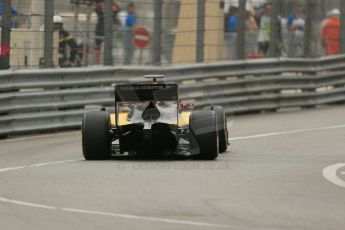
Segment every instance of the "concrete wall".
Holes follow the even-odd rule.
[[[173,51],[173,58],[172,62],[175,64],[182,63],[194,63],[196,60],[196,51],[197,7],[197,0],[184,0],[181,4],[176,32],[176,36]],[[210,0],[206,0],[205,25],[205,47],[204,58],[205,62],[208,62],[222,59],[223,53],[224,31],[223,33],[224,21],[224,12],[215,1]]]
[[[44,55],[44,31],[35,31],[28,29],[12,29],[11,34],[11,44],[10,63],[11,69],[19,69],[28,68],[26,69],[34,68],[34,69],[38,68],[40,60]],[[58,66],[58,46],[59,40],[57,31],[54,33],[53,52],[53,61],[55,66]],[[0,40],[1,43],[1,37]]]
[[[220,9],[219,4],[215,4],[215,1],[210,0],[206,0],[206,4],[205,33],[205,53],[204,58],[205,62],[209,62],[221,60],[223,57],[224,35],[224,13],[222,9]]]
[[[12,6],[16,8],[19,12],[21,14],[28,15],[32,15],[30,24],[32,30],[39,30],[42,25],[43,25],[44,21],[44,13],[45,1],[43,0],[12,0]],[[49,2],[51,1],[46,1]]]
[[[196,40],[197,18],[197,0],[185,0],[181,3],[178,22],[177,24],[175,40],[173,52],[173,57],[172,62],[176,64],[181,63],[190,63],[195,62],[196,50]]]

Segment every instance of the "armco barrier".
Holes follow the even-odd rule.
[[[282,108],[295,107],[311,107],[323,104],[345,101],[345,56],[337,56],[319,59],[271,59],[203,64],[183,65],[167,67],[101,67],[70,69],[56,69],[9,71],[0,71],[0,136],[77,128],[80,126],[82,114],[86,111],[114,104],[114,94],[112,85],[118,83],[142,81],[145,74],[164,74],[167,82],[180,82],[180,100],[192,100],[198,108],[211,104],[223,105],[227,113],[245,112],[269,110],[274,111]]]

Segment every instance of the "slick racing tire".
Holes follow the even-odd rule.
[[[229,144],[228,137],[227,118],[223,107],[222,106],[218,106],[214,105],[216,106],[209,106],[204,108],[204,110],[211,110],[215,112],[217,117],[218,136],[219,138],[219,153],[223,153],[226,152],[227,149]]]
[[[209,110],[205,110],[201,111],[195,111],[191,113],[190,118],[190,129],[195,143],[199,148],[199,154],[194,157],[195,159],[206,160],[213,160],[218,157],[219,149],[218,145],[219,141],[218,138],[217,121],[216,112]]]
[[[103,111],[91,111],[93,112],[88,112],[84,114],[82,122],[82,146],[84,158],[87,160],[108,160],[111,156],[111,137],[109,132],[110,126],[108,113]]]

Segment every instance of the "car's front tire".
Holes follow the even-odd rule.
[[[195,159],[208,160],[213,160],[218,157],[219,149],[218,145],[219,143],[217,125],[217,118],[215,112],[210,110],[205,110],[201,111],[195,111],[191,113],[190,118],[190,128],[192,135],[195,140],[194,142],[199,148],[199,154],[195,155]]]
[[[82,122],[82,146],[84,158],[87,160],[108,160],[111,156],[111,137],[109,131],[110,129],[109,116],[108,112],[100,111],[91,111],[93,112],[88,112],[84,114]]]

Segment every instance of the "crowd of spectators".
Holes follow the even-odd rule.
[[[113,5],[112,9],[113,15],[113,27],[115,31],[122,27],[124,31],[123,41],[124,47],[124,63],[122,64],[129,65],[132,63],[134,54],[135,48],[133,44],[133,34],[137,24],[136,7],[133,1],[129,2],[126,8],[126,14],[125,18],[123,22],[119,19],[119,14],[122,10],[117,2],[113,0]],[[105,4],[104,0],[96,0],[96,4],[94,5],[94,9],[97,15],[97,22],[95,30],[96,39],[95,40],[95,54],[96,64],[100,63],[101,56],[100,51],[101,53],[101,46],[103,42],[104,38],[104,22]]]
[[[260,7],[246,10],[245,15],[245,24],[246,32],[245,51],[248,58],[260,58],[267,57],[270,48],[272,12],[273,10],[271,3],[266,3]],[[278,44],[278,52],[281,56],[294,57],[302,57],[304,53],[304,45],[306,21],[305,10],[302,6],[296,5],[290,13],[284,17],[280,15],[274,19],[277,23],[278,33],[277,40],[273,41]],[[337,9],[333,9],[327,13],[327,18],[321,23],[320,30],[321,46],[323,50],[323,54],[330,55],[340,54],[340,11]],[[234,6],[230,6],[228,11],[225,15],[225,59],[236,59],[237,34],[239,29],[239,23],[242,17],[240,17],[238,7]]]
[[[306,28],[306,5],[297,5],[291,8],[290,12],[286,12],[272,19],[273,8],[271,3],[265,3],[260,6],[250,7],[246,9],[244,17],[241,15],[237,6],[233,5],[229,7],[225,15],[224,28],[225,33],[224,56],[223,58],[227,60],[237,60],[238,35],[240,20],[244,18],[246,34],[244,43],[245,45],[245,53],[247,58],[261,58],[268,57],[270,53],[270,44],[276,43],[278,56],[295,57],[304,57],[304,51]],[[105,4],[104,0],[91,0],[90,8],[92,12],[92,19],[95,23],[95,27],[91,27],[93,35],[90,36],[90,42],[84,38],[78,39],[80,35],[75,31],[71,31],[70,20],[65,21],[66,28],[63,27],[62,17],[68,19],[67,14],[57,15],[60,20],[54,20],[54,29],[59,32],[59,43],[60,67],[66,67],[86,65],[89,56],[92,64],[101,64],[104,50],[104,30]],[[113,0],[112,8],[113,16],[113,21],[112,26],[114,30],[114,49],[120,48],[116,58],[122,64],[129,65],[134,62],[135,47],[133,44],[133,31],[138,27],[139,23],[146,24],[147,18],[137,18],[137,5],[140,12],[143,3],[138,3],[135,5],[133,0],[123,1],[117,0]],[[320,23],[321,19],[314,23],[318,23],[319,27],[319,36],[316,32],[312,35],[318,46],[317,55],[335,55],[340,53],[340,12],[337,8],[327,12],[327,17]],[[18,29],[26,28],[21,18],[24,14],[20,13],[22,10],[11,7],[11,27]],[[274,41],[271,41],[272,20],[277,22],[278,35]],[[3,4],[0,2],[0,22],[3,16]],[[86,57],[85,52],[88,52]],[[74,35],[75,39],[71,36]]]
[[[82,49],[84,44],[78,44],[68,31],[63,28],[63,18],[58,15],[54,15],[54,29],[59,32],[59,63],[60,67],[70,67],[81,66],[83,57]],[[127,6],[125,19],[122,23],[118,16],[118,15],[122,9],[116,1],[113,1],[112,8],[113,21],[112,26],[115,31],[123,27],[124,37],[123,35],[124,53],[124,64],[129,65],[132,63],[135,49],[133,42],[133,32],[137,24],[136,9],[135,4],[131,1]],[[97,22],[95,28],[95,43],[93,52],[96,65],[101,64],[102,46],[104,42],[105,28],[105,0],[94,0],[92,6],[92,7],[97,17]],[[90,51],[88,46],[86,50]]]

